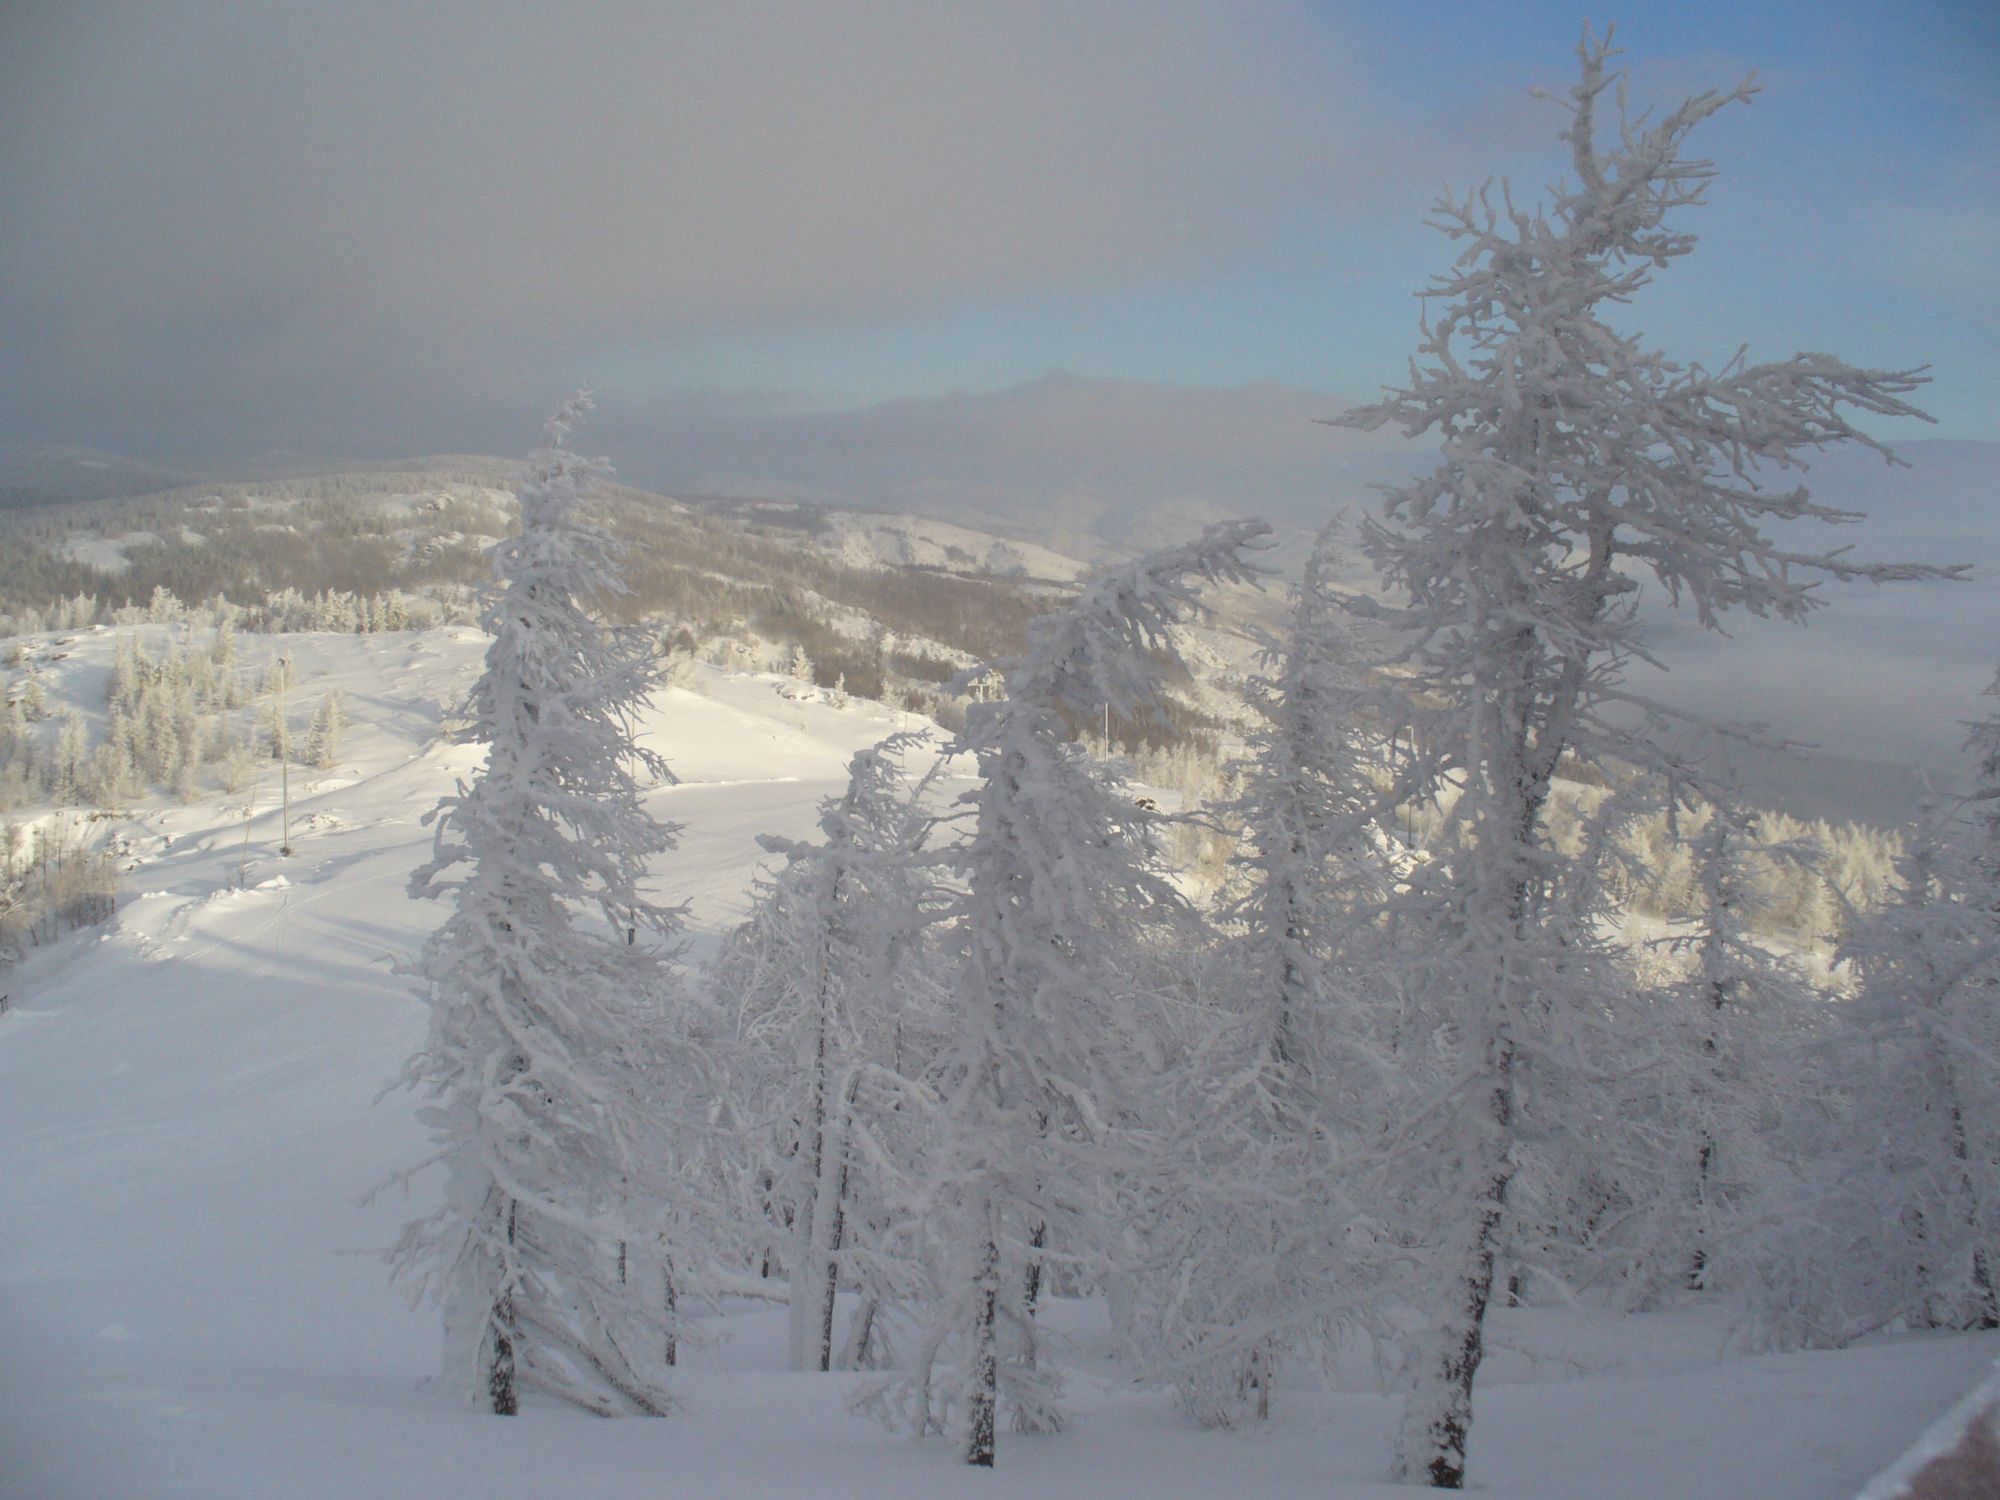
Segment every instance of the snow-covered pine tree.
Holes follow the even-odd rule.
[[[1119,950],[1142,927],[1184,909],[1157,865],[1150,811],[1138,807],[1073,738],[1104,709],[1137,723],[1157,709],[1163,660],[1175,659],[1172,629],[1195,608],[1200,585],[1249,577],[1243,553],[1269,531],[1259,522],[1213,526],[1201,539],[1095,575],[1072,606],[1032,622],[1026,651],[996,668],[1005,696],[972,704],[958,748],[976,757],[980,786],[965,796],[975,826],[958,859],[967,887],[961,921],[966,957],[951,999],[953,1040],[940,1074],[943,1101],[925,1199],[908,1223],[931,1278],[909,1381],[885,1396],[919,1432],[955,1430],[967,1464],[992,1466],[1000,1402],[1007,1401],[1018,1430],[1052,1430],[1064,1421],[1056,1375],[1043,1360],[1035,1309],[1052,1255],[1084,1263],[1123,1236],[1124,1225],[1100,1213],[1093,1186],[1104,1181],[1120,1119],[1138,1093],[1130,989],[1120,978]]]
[[[1768,1202],[1776,1171],[1770,1146],[1787,1093],[1781,1071],[1787,1040],[1795,1044],[1807,1028],[1816,996],[1794,959],[1772,952],[1752,934],[1759,906],[1752,855],[1760,849],[1757,818],[1730,805],[1716,805],[1693,843],[1699,904],[1693,932],[1681,939],[1693,960],[1693,971],[1674,999],[1681,1005],[1681,1060],[1689,1075],[1674,1115],[1685,1125],[1671,1157],[1688,1171],[1686,1283],[1698,1288],[1736,1279],[1727,1272],[1738,1228]],[[1810,860],[1810,851],[1798,850],[1791,857]]]
[[[338,762],[341,738],[345,723],[344,712],[340,691],[336,688],[330,690],[310,720],[308,731],[307,760],[316,769],[329,770]]]
[[[216,632],[209,649],[209,657],[220,678],[234,688],[233,678],[236,668],[234,628],[232,617],[226,608],[217,615]],[[224,705],[230,707],[239,706],[233,700]]]
[[[128,632],[119,638],[114,651],[114,662],[110,681],[107,687],[107,702],[115,710],[130,712],[138,706],[145,665],[136,632]]]
[[[565,445],[589,401],[579,395],[559,409],[520,489],[521,533],[493,547],[497,580],[481,610],[491,641],[459,738],[488,747],[484,767],[437,807],[434,857],[411,877],[413,895],[448,898],[453,908],[416,963],[432,1002],[430,1035],[401,1080],[435,1101],[423,1111],[449,1175],[442,1208],[407,1228],[393,1255],[397,1273],[444,1304],[447,1384],[454,1393],[501,1415],[517,1411],[520,1390],[540,1390],[602,1415],[664,1412],[659,1352],[674,1331],[660,1328],[658,1298],[626,1284],[629,1246],[652,1243],[653,1214],[634,1200],[656,1135],[638,1093],[667,984],[667,954],[631,936],[673,937],[679,918],[641,893],[649,859],[673,847],[677,830],[647,813],[636,774],[667,775],[658,757],[634,744],[632,720],[654,684],[655,656],[643,635],[601,627],[587,606],[619,589],[616,543],[580,512],[604,465],[575,456]]]
[[[1676,931],[1658,943],[1683,969],[1676,981],[1646,994],[1621,1020],[1635,1057],[1652,1046],[1656,1062],[1631,1071],[1617,1111],[1618,1138],[1638,1144],[1615,1175],[1587,1155],[1579,1163],[1589,1182],[1571,1187],[1577,1217],[1566,1233],[1580,1284],[1618,1286],[1627,1305],[1643,1305],[1672,1289],[1756,1288],[1763,1277],[1768,1225],[1789,1197],[1794,1156],[1818,1099],[1804,1059],[1825,1006],[1796,961],[1759,941],[1768,909],[1761,872],[1768,861],[1807,862],[1811,849],[1765,841],[1758,816],[1732,804],[1721,787],[1709,788],[1720,800],[1674,809],[1692,859],[1686,910],[1674,913]]]
[[[1386,811],[1384,790],[1375,783],[1381,757],[1360,714],[1366,688],[1353,624],[1329,592],[1327,573],[1338,532],[1331,526],[1318,536],[1297,588],[1288,639],[1273,654],[1276,674],[1257,685],[1267,710],[1266,722],[1252,738],[1253,755],[1237,807],[1249,851],[1244,864],[1255,885],[1236,914],[1246,931],[1243,993],[1260,1054],[1280,1070],[1312,1075],[1326,1071],[1324,1019],[1338,1005],[1331,996],[1336,945],[1358,941],[1356,913],[1372,911],[1387,893],[1390,852],[1378,819]]]
[[[83,786],[88,777],[89,742],[88,729],[81,715],[71,708],[64,708],[57,717],[57,730],[49,779],[53,800],[60,805],[74,804],[81,799]]]
[[[926,931],[937,915],[940,854],[925,849],[936,819],[922,805],[933,773],[911,779],[901,761],[927,744],[925,735],[899,734],[852,757],[845,792],[820,803],[821,843],[763,837],[759,843],[788,862],[761,887],[756,908],[717,964],[717,986],[734,1008],[753,1074],[751,1114],[775,1120],[768,1153],[756,1164],[760,1205],[777,1237],[791,1287],[788,1363],[795,1369],[835,1368],[835,1293],[844,1281],[863,1294],[848,1353],[864,1359],[877,1319],[894,1294],[869,1275],[892,1191],[904,1189],[916,1163],[910,1127],[923,1113],[923,1072],[937,1051],[938,999],[927,964]]]
[[[1552,1074],[1563,1070],[1605,995],[1585,973],[1595,940],[1578,902],[1558,896],[1562,865],[1542,834],[1551,781],[1564,752],[1653,766],[1661,759],[1651,740],[1605,709],[1633,705],[1621,668],[1643,650],[1632,601],[1645,574],[1708,629],[1729,609],[1799,621],[1821,600],[1809,587],[1817,577],[1875,580],[1935,576],[1937,569],[1853,563],[1836,551],[1796,551],[1769,535],[1774,523],[1847,518],[1811,501],[1804,487],[1762,488],[1757,471],[1798,467],[1800,453],[1849,440],[1882,450],[1848,415],[1920,416],[1900,398],[1922,383],[1917,373],[1858,370],[1823,354],[1752,366],[1739,355],[1716,370],[1673,362],[1603,320],[1695,245],[1669,218],[1699,201],[1713,166],[1681,154],[1689,133],[1716,111],[1752,95],[1753,85],[1699,95],[1651,125],[1622,118],[1609,146],[1598,140],[1610,45],[1585,31],[1579,80],[1563,102],[1575,179],[1538,211],[1480,192],[1438,204],[1440,226],[1463,246],[1453,270],[1432,283],[1433,308],[1408,387],[1342,417],[1344,425],[1440,435],[1445,461],[1430,476],[1388,493],[1389,526],[1370,524],[1363,543],[1400,607],[1384,612],[1409,634],[1404,718],[1434,780],[1460,784],[1445,878],[1418,882],[1407,918],[1433,927],[1421,985],[1450,1029],[1460,1061],[1450,1100],[1437,1101],[1450,1127],[1434,1222],[1410,1227],[1434,1260],[1436,1289],[1399,1444],[1399,1475],[1441,1487],[1460,1487],[1496,1257],[1510,1240],[1511,1197],[1538,1114],[1575,1109]]]
[[[1845,1013],[1853,1029],[1843,1072],[1849,1100],[1837,1147],[1819,1164],[1824,1216],[1841,1248],[1840,1264],[1823,1268],[1818,1286],[1790,1288],[1813,1305],[1810,1342],[1840,1342],[1898,1318],[1933,1328],[2000,1328],[2000,1047],[2000,713],[1972,726],[1968,746],[1976,758],[1973,795],[1957,808],[1930,810],[1900,863],[1901,888],[1880,910],[1859,917],[1840,953],[1861,976],[1861,992]]]
[[[1391,998],[1371,919],[1388,893],[1396,859],[1376,819],[1391,803],[1376,781],[1380,751],[1355,711],[1364,680],[1354,626],[1328,591],[1327,572],[1339,530],[1331,525],[1318,537],[1295,591],[1288,636],[1266,647],[1273,673],[1251,685],[1267,717],[1255,733],[1231,814],[1242,824],[1248,892],[1228,915],[1235,934],[1217,955],[1211,1003],[1189,1007],[1206,1031],[1190,1039],[1157,1113],[1162,1160],[1138,1193],[1146,1252],[1130,1282],[1129,1332],[1142,1373],[1171,1382],[1190,1412],[1209,1426],[1268,1416],[1276,1364],[1302,1334],[1318,1350],[1366,1303],[1371,1269],[1345,1260],[1343,1248],[1365,1233],[1350,1196],[1362,1172],[1360,1140],[1389,1110],[1376,1089],[1394,1075],[1369,1050]]]

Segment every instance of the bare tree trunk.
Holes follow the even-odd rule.
[[[760,1172],[758,1178],[758,1187],[765,1225],[774,1222],[777,1216],[773,1198],[775,1185],[772,1172],[767,1169]],[[760,1279],[770,1279],[773,1271],[773,1246],[768,1239],[759,1253],[758,1272]]]
[[[1972,1276],[1976,1287],[1981,1294],[1983,1304],[1979,1311],[1976,1327],[1988,1331],[2000,1328],[2000,1291],[1996,1286],[1986,1251],[1977,1248],[1973,1254]]]
[[[1473,1415],[1472,1387],[1484,1353],[1483,1325],[1493,1292],[1497,1240],[1512,1176],[1513,1057],[1504,1044],[1497,1050],[1489,1078],[1490,1091],[1483,1105],[1484,1178],[1474,1187],[1469,1228],[1452,1275],[1453,1299],[1433,1328],[1420,1358],[1428,1365],[1409,1401],[1399,1444],[1398,1478],[1443,1489],[1462,1489],[1465,1480],[1467,1443]]]
[[[997,1320],[1001,1261],[990,1204],[984,1217],[986,1232],[974,1285],[974,1319],[968,1386],[968,1422],[964,1458],[968,1466],[994,1467],[998,1376]]]
[[[1041,1253],[1046,1244],[1047,1227],[1045,1222],[1037,1222],[1031,1230],[1029,1242],[1031,1254],[1024,1275],[1024,1318],[1031,1322],[1036,1316],[1043,1281],[1044,1269]]]
[[[491,1338],[488,1346],[485,1376],[486,1393],[491,1411],[497,1415],[510,1416],[518,1414],[518,1398],[514,1344],[516,1317],[511,1290],[496,1299],[491,1315]],[[516,1237],[517,1205],[509,1199],[506,1210],[506,1228],[508,1244],[514,1244]]]
[[[1720,1017],[1729,1001],[1728,988],[1721,979],[1710,982],[1712,1021],[1710,1032],[1703,1042],[1704,1055],[1712,1059],[1718,1055]],[[1706,1233],[1706,1213],[1697,1214],[1696,1233],[1697,1243],[1692,1253],[1686,1284],[1689,1290],[1705,1289],[1708,1260],[1706,1248],[1701,1242]],[[1697,1208],[1704,1211],[1716,1148],[1714,1138],[1704,1128],[1697,1159]]]
[[[878,1310],[878,1302],[871,1296],[863,1301],[850,1324],[849,1334],[841,1356],[841,1367],[850,1370],[870,1368],[874,1327]]]
[[[1275,1371],[1275,1363],[1268,1345],[1258,1345],[1246,1358],[1243,1381],[1243,1394],[1248,1400],[1255,1420],[1268,1421],[1271,1410],[1271,1394]]]
[[[823,1204],[821,1211],[830,1222],[824,1251],[819,1257],[816,1292],[819,1316],[817,1368],[822,1371],[832,1370],[834,1327],[839,1277],[839,1256],[844,1244],[848,1174],[843,1135],[842,1158],[835,1185],[830,1215]]]
[[[1691,1254],[1685,1285],[1688,1290],[1695,1291],[1705,1290],[1708,1258],[1705,1246],[1706,1224],[1698,1220],[1694,1232],[1697,1242]],[[1713,1141],[1705,1135],[1699,1149],[1697,1164],[1697,1206],[1704,1204],[1707,1196],[1707,1186],[1715,1149]]]
[[[496,1303],[493,1313],[493,1326],[486,1385],[491,1410],[495,1415],[512,1416],[518,1413],[513,1343],[507,1331],[513,1321],[512,1297],[504,1296]]]
[[[1979,1295],[1971,1326],[1983,1330],[2000,1329],[2000,1288],[1996,1288],[1987,1254],[1983,1247],[1975,1247],[1972,1253],[1972,1280]],[[1956,1160],[1963,1164],[1970,1160],[1962,1109],[1960,1105],[1955,1071],[1947,1065],[1943,1070],[1952,1101],[1950,1113],[1953,1153]],[[1970,1179],[1961,1177],[1969,1193],[1971,1189]]]
[[[678,1302],[676,1274],[671,1255],[662,1254],[663,1295],[663,1310],[665,1317],[664,1363],[668,1367],[675,1367],[677,1363],[677,1346]]]
[[[788,1317],[788,1367],[797,1371],[808,1368],[808,1347],[817,1337],[823,1350],[816,1367],[824,1371],[830,1367],[831,1306],[822,1308],[820,1295],[824,1278],[832,1272],[823,1253],[829,1207],[826,1201],[830,1162],[826,1139],[829,1110],[829,1039],[832,957],[832,933],[823,930],[816,953],[814,1044],[809,1101],[799,1149],[806,1155],[798,1179],[805,1187],[804,1197],[794,1208],[792,1255],[788,1256],[792,1293]],[[839,884],[837,876],[833,887],[837,897]]]

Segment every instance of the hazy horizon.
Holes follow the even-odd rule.
[[[522,11],[459,3],[283,9],[194,0],[172,6],[12,5],[0,23],[0,441],[75,444],[157,463],[521,452],[552,402],[579,384],[601,392],[588,442],[643,488],[780,495],[988,520],[1001,528],[1117,540],[1224,512],[1305,521],[1410,468],[1404,444],[1322,425],[1402,376],[1421,331],[1418,292],[1454,252],[1424,221],[1437,192],[1493,181],[1532,203],[1564,172],[1559,109],[1530,91],[1569,83],[1580,18],[1566,5],[1470,4],[1427,16],[1378,0],[916,10],[883,2],[705,12],[634,3]],[[1869,460],[1829,456],[1811,480],[1829,502],[1886,510],[1861,536],[1875,554],[1989,564],[1991,472],[1931,442],[2000,440],[1999,12],[1977,5],[1640,4],[1615,16],[1636,110],[1757,75],[1762,92],[1704,125],[1693,144],[1719,171],[1685,225],[1702,239],[1629,309],[1627,323],[1675,358],[1709,364],[1823,348],[1863,366],[1929,369],[1918,403],[1938,420],[1869,426],[1924,458],[1903,491],[1862,476]],[[1724,712],[1758,707],[1803,737],[1938,756],[1945,724],[1979,712],[1973,657],[1996,650],[2000,613],[1986,578],[1954,590],[1856,596],[1806,634],[1744,626],[1733,649],[1666,630],[1679,678]]]

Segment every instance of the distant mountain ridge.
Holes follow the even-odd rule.
[[[811,497],[768,498],[708,494],[680,499],[614,486],[613,509],[638,544],[651,598],[687,606],[697,635],[746,625],[842,659],[872,628],[923,639],[902,659],[940,680],[949,666],[998,649],[1088,562],[1183,536],[1238,510],[1268,514],[1293,544],[1339,508],[1374,513],[1378,486],[1412,479],[1436,459],[1415,449],[1325,454],[1323,490],[1309,497],[1298,486],[1233,507],[1195,486],[1144,504],[1100,489],[1059,493],[1009,481],[970,492],[946,483],[899,486],[879,510],[830,507]],[[1816,542],[1853,545],[1856,556],[1973,564],[1972,583],[1901,588],[1832,588],[1810,631],[1733,620],[1724,640],[1659,607],[1655,650],[1672,669],[1644,689],[1722,719],[1768,719],[1779,732],[1826,745],[1826,755],[1747,766],[1758,800],[1802,814],[1902,822],[1925,794],[1922,764],[1932,786],[1954,784],[1960,721],[1979,716],[2000,644],[2000,443],[1939,439],[1898,444],[1903,466],[1852,445],[1817,456],[1810,472],[1766,475],[1774,489],[1804,482],[1818,502],[1868,518]],[[0,613],[19,601],[22,564],[46,569],[44,598],[108,587],[145,593],[156,583],[196,598],[229,585],[204,556],[216,518],[195,513],[212,499],[247,506],[252,497],[288,496],[331,528],[310,548],[275,513],[258,519],[265,558],[235,586],[255,589],[435,585],[464,591],[486,576],[482,548],[503,526],[514,462],[475,454],[317,466],[268,459],[240,477],[196,476],[85,450],[15,445],[0,449],[0,539]],[[425,491],[465,502],[403,516],[394,538],[355,512]],[[909,594],[948,584],[923,610],[929,629],[899,611],[882,579],[906,570]],[[984,625],[946,623],[951,578]],[[839,626],[805,623],[815,610]]]
[[[188,482],[190,476],[181,470],[85,448],[29,443],[0,443],[0,509],[13,509],[123,497],[165,489]]]

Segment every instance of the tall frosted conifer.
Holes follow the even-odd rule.
[[[519,491],[521,532],[493,548],[497,580],[481,611],[491,642],[458,740],[487,747],[485,764],[437,807],[434,857],[412,877],[412,894],[449,900],[453,909],[416,964],[431,998],[431,1034],[402,1080],[434,1100],[423,1112],[449,1176],[442,1209],[407,1228],[395,1255],[397,1271],[444,1304],[446,1385],[454,1393],[497,1414],[516,1412],[521,1390],[540,1390],[600,1414],[661,1413],[660,1353],[673,1334],[643,1312],[661,1301],[632,1285],[627,1247],[651,1242],[651,1216],[635,1213],[633,1186],[646,1168],[648,1130],[636,1098],[668,972],[661,948],[635,937],[671,938],[679,918],[641,895],[648,859],[673,847],[677,830],[646,813],[637,775],[666,776],[665,765],[633,743],[631,720],[657,679],[650,642],[599,626],[588,606],[619,589],[616,544],[582,515],[583,501],[605,466],[570,453],[566,441],[589,402],[579,395],[558,411]]]
[[[1793,1315],[1802,1318],[1799,1342],[1838,1343],[1897,1319],[1931,1327],[2000,1329],[2000,1035],[2000,713],[1972,726],[1967,747],[1975,757],[1973,796],[1957,808],[1933,809],[1911,835],[1896,896],[1858,921],[1841,951],[1863,980],[1856,1002],[1842,1011],[1853,1027],[1844,1063],[1849,1106],[1834,1148],[1817,1163],[1822,1238],[1833,1247],[1832,1262],[1793,1279]]]
[[[899,1300],[871,1277],[882,1228],[893,1216],[886,1199],[911,1170],[913,1121],[924,1113],[920,1077],[936,1051],[938,985],[925,969],[943,854],[925,849],[934,822],[922,804],[933,772],[912,780],[899,759],[926,744],[922,736],[902,733],[851,757],[847,788],[819,804],[821,843],[763,837],[759,843],[788,863],[760,887],[758,903],[717,964],[718,987],[735,1005],[750,1067],[745,1081],[763,1116],[776,1122],[757,1174],[791,1285],[788,1362],[795,1369],[831,1370],[842,1351],[851,1365],[871,1359],[881,1304]],[[862,1293],[846,1351],[835,1349],[835,1296],[841,1284]]]
[[[1611,48],[1585,30],[1579,80],[1562,102],[1574,176],[1539,210],[1481,192],[1440,202],[1436,222],[1461,248],[1455,266],[1426,291],[1433,304],[1408,386],[1342,418],[1346,425],[1436,434],[1444,450],[1438,469],[1387,496],[1388,526],[1370,524],[1364,543],[1399,607],[1384,612],[1408,634],[1405,718],[1427,782],[1461,787],[1433,877],[1416,883],[1405,920],[1432,928],[1418,1000],[1448,1026],[1458,1064],[1431,1120],[1442,1154],[1413,1232],[1434,1259],[1436,1294],[1412,1365],[1413,1387],[1398,1451],[1403,1478],[1459,1488],[1496,1260],[1514,1237],[1511,1196],[1537,1137],[1582,1140],[1575,1057],[1599,1039],[1588,904],[1572,898],[1542,825],[1552,779],[1564,752],[1657,766],[1652,742],[1607,708],[1633,705],[1621,669],[1642,647],[1633,602],[1645,577],[1710,629],[1731,609],[1799,621],[1821,600],[1809,587],[1818,578],[1885,580],[1934,575],[1935,569],[1853,563],[1836,551],[1793,550],[1770,535],[1776,523],[1849,518],[1757,476],[1799,466],[1798,454],[1844,440],[1879,448],[1848,415],[1920,416],[1900,398],[1921,383],[1915,373],[1860,370],[1818,353],[1757,366],[1736,355],[1716,370],[1673,362],[1603,320],[1695,245],[1670,219],[1699,201],[1713,166],[1681,154],[1689,133],[1718,110],[1752,96],[1753,85],[1695,97],[1654,123],[1599,120]]]
[[[1143,1268],[1130,1278],[1129,1338],[1144,1375],[1171,1383],[1196,1419],[1222,1427],[1268,1416],[1278,1359],[1292,1346],[1322,1347],[1366,1298],[1372,1275],[1342,1252],[1362,1232],[1351,1191],[1367,1168],[1358,1146],[1386,1109],[1377,1087],[1389,1074],[1368,1052],[1376,1018],[1391,1005],[1373,919],[1395,866],[1376,821],[1386,801],[1371,779],[1381,757],[1356,709],[1364,689],[1354,625],[1340,609],[1327,577],[1334,527],[1316,541],[1296,590],[1288,633],[1268,648],[1272,672],[1252,685],[1266,718],[1255,733],[1234,812],[1242,822],[1248,892],[1231,913],[1233,933],[1218,955],[1217,1006],[1188,1008],[1217,1022],[1193,1041],[1157,1112],[1164,1150],[1142,1193]]]
[[[1051,1430],[1064,1422],[1057,1376],[1043,1358],[1035,1311],[1052,1255],[1074,1256],[1123,1233],[1123,1224],[1104,1217],[1090,1187],[1114,1161],[1120,1113],[1132,1103],[1135,1022],[1117,964],[1137,925],[1178,912],[1181,901],[1158,867],[1147,814],[1074,741],[1074,729],[1109,709],[1129,721],[1144,720],[1159,702],[1159,661],[1173,655],[1172,628],[1192,611],[1200,584],[1247,578],[1242,552],[1269,528],[1239,522],[1092,577],[1073,606],[1033,622],[1026,651],[997,668],[1005,696],[971,705],[960,748],[976,757],[980,785],[965,798],[975,826],[963,850],[965,962],[951,1000],[957,1039],[943,1067],[942,1118],[922,1221],[932,1276],[927,1323],[902,1397],[918,1431],[953,1429],[967,1464],[992,1466],[1001,1402],[1019,1431]]]

